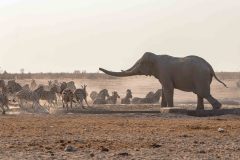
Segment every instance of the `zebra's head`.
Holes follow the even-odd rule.
[[[112,94],[112,96],[116,98],[120,98],[119,93],[118,95],[117,91],[113,91]]]
[[[104,89],[99,92],[99,96],[104,99],[106,98],[104,97],[109,97],[109,94],[107,89]]]
[[[130,89],[127,89],[126,94],[127,99],[128,98],[132,98],[132,93]]]
[[[56,93],[60,93],[61,91],[61,90],[60,86],[59,86],[55,84],[53,84],[53,85],[50,89],[50,91],[52,91]]]
[[[87,97],[88,95],[86,88],[87,88],[87,85],[83,84],[85,85],[81,85],[81,86],[83,90],[85,95],[83,96]]]

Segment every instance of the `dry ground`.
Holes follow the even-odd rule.
[[[240,119],[239,115],[226,115],[215,117],[208,117],[202,118],[176,114],[163,114],[152,112],[141,113],[137,112],[128,112],[130,113],[108,114],[65,113],[49,115],[43,114],[30,114],[10,115],[0,116],[0,159],[240,159]],[[135,96],[142,96],[149,91],[159,88],[158,82],[151,78],[134,78],[128,78],[112,80],[76,80],[78,86],[83,83],[88,84],[88,91],[94,90],[98,90],[102,88],[107,88],[111,91],[116,89],[123,96],[127,88],[131,88]],[[228,90],[214,81],[212,85],[213,96],[221,100],[229,99],[238,101],[240,99],[239,92],[235,84],[236,80],[227,80]],[[183,103],[196,100],[196,96],[190,93],[185,93],[180,91],[176,91],[175,101],[179,103]],[[118,106],[123,108],[127,111],[132,109],[145,110],[140,106]],[[74,146],[75,152],[65,152],[64,150],[67,145]],[[105,109],[112,111],[116,107],[106,106]],[[155,110],[156,108],[150,106],[146,106],[147,110]],[[46,83],[48,80],[41,80],[37,82]],[[223,132],[218,131],[219,128],[224,128]],[[24,83],[29,82],[29,79],[21,82]]]
[[[185,159],[240,159],[240,117],[232,116],[226,116],[207,118],[200,118],[170,115],[150,114],[100,115],[78,115],[29,115],[7,116],[1,116],[0,131],[0,155],[1,159],[94,159]],[[64,148],[68,145],[73,145],[77,150],[74,152],[64,152]],[[224,128],[224,133],[218,132],[218,128]],[[109,151],[103,151],[105,147]]]

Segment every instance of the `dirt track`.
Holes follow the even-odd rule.
[[[184,116],[179,116],[167,114],[163,115],[159,114],[122,114],[110,115],[74,114],[72,115],[16,115],[0,116],[0,138],[0,155],[1,159],[87,159],[91,158],[96,159],[185,159],[240,159],[240,117],[234,116],[224,116],[208,118],[200,118]],[[64,151],[66,145],[73,145],[77,150],[69,153]],[[222,133],[218,132],[218,128],[222,128],[226,131]],[[110,151],[103,151],[105,147]]]

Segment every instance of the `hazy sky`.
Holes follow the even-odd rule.
[[[144,52],[149,51],[160,54],[168,54],[179,57],[190,55],[198,55],[210,62],[216,71],[240,71],[240,0],[0,0],[0,68],[12,72],[19,72],[22,67],[27,72],[72,72],[75,70],[86,70],[89,72],[96,72],[100,66],[112,70],[118,70],[125,69],[131,66]]]

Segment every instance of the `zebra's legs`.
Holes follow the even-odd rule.
[[[3,114],[5,114],[5,110],[3,105],[1,105],[2,113]]]
[[[84,99],[88,107],[89,107],[89,105],[86,98]]]
[[[82,108],[85,109],[85,106],[83,104],[83,99],[80,100]]]
[[[5,107],[8,109],[6,110],[10,110],[9,106],[6,104]]]
[[[3,107],[2,109],[2,113],[4,116],[5,113],[5,109]]]
[[[65,108],[65,104],[63,100],[62,99],[63,108]]]
[[[68,101],[66,104],[67,112],[68,110]]]

